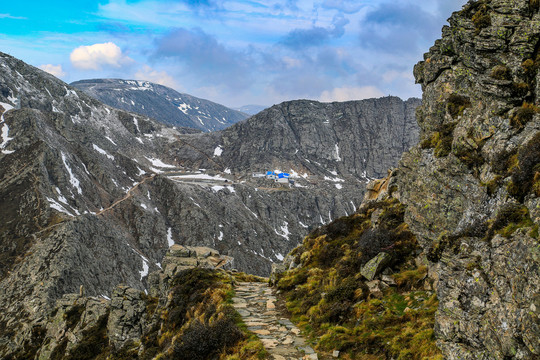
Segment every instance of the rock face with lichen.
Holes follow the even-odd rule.
[[[441,37],[414,69],[416,79],[423,87],[423,104],[416,112],[421,131],[421,144],[404,157],[392,182],[397,186],[396,196],[407,206],[406,220],[422,245],[438,280],[439,310],[436,317],[436,331],[440,347],[448,359],[531,359],[540,356],[540,243],[538,239],[538,226],[540,222],[540,136],[539,79],[540,17],[538,1],[471,1],[459,12],[453,14]]]

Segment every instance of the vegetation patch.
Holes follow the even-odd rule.
[[[434,315],[438,305],[435,295],[422,289],[428,268],[414,266],[411,260],[418,245],[415,238],[404,221],[405,206],[395,199],[388,199],[383,201],[373,202],[354,215],[342,218],[313,232],[305,238],[303,244],[292,252],[302,266],[282,274],[276,285],[282,292],[293,320],[317,345],[318,350],[324,352],[341,351],[340,358],[349,359],[443,359],[436,347],[433,333]],[[395,285],[382,287],[377,296],[369,289],[371,285],[359,274],[363,266],[380,252],[391,254],[391,261],[388,267],[394,274]]]
[[[506,65],[496,65],[492,70],[490,76],[495,79],[500,80],[511,80],[512,76],[511,71]]]
[[[488,240],[499,234],[504,237],[510,237],[517,229],[529,227],[534,228],[535,224],[531,219],[527,207],[520,204],[516,204],[508,203],[498,211],[494,219],[490,221],[489,228],[485,238]]]
[[[424,139],[421,143],[421,147],[425,149],[429,148],[433,148],[435,157],[445,157],[449,155],[452,149],[453,136],[453,132],[458,122],[452,122],[441,125],[436,132],[432,133],[428,138]]]
[[[540,133],[537,133],[533,138],[524,145],[520,147],[517,154],[510,158],[508,171],[511,176],[511,181],[508,185],[507,189],[511,195],[522,201],[526,195],[532,192],[538,195],[540,175],[536,174],[540,172],[540,164],[538,160],[540,157]]]
[[[69,351],[68,355],[62,358],[66,360],[81,360],[102,359],[106,359],[106,356],[110,349],[108,340],[107,329],[108,313],[99,319],[95,325],[83,331],[81,340]]]
[[[453,119],[455,119],[463,114],[464,110],[471,107],[471,103],[468,97],[463,96],[458,94],[451,94],[447,102],[447,110]]]
[[[491,17],[490,17],[487,5],[484,3],[480,3],[477,10],[472,17],[472,21],[476,29],[476,33],[478,34],[481,30],[490,26],[491,26]]]
[[[510,125],[515,128],[521,129],[529,122],[533,119],[534,115],[540,112],[540,108],[534,105],[525,102],[522,106],[516,109],[513,115],[510,120]]]
[[[81,316],[85,309],[85,306],[80,304],[75,304],[68,309],[66,311],[63,315],[63,319],[64,319],[66,323],[66,327],[71,330],[75,327],[80,320]]]

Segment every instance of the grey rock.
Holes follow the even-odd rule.
[[[391,260],[391,256],[388,253],[382,252],[377,255],[377,256],[370,260],[362,267],[361,272],[362,276],[364,276],[368,281],[372,281],[384,268]]]

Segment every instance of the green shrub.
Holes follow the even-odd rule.
[[[71,330],[75,327],[80,320],[81,316],[85,309],[85,305],[75,304],[72,306],[64,313],[63,318],[64,319],[66,323],[66,327]]]
[[[477,34],[478,33],[483,29],[488,27],[491,26],[491,18],[488,12],[488,8],[485,4],[481,4],[476,12],[472,17],[472,21],[476,29]]]
[[[509,203],[500,208],[494,219],[491,222],[488,230],[486,236],[487,239],[491,239],[494,235],[499,234],[505,237],[510,237],[517,229],[525,227],[533,227],[534,225],[530,217],[527,207],[520,204]]]
[[[213,359],[225,348],[233,346],[244,339],[244,335],[236,325],[232,314],[230,309],[225,315],[211,322],[202,322],[198,319],[192,321],[182,335],[173,345],[174,358],[180,358],[194,360],[205,360]]]
[[[87,329],[82,332],[82,337],[75,347],[71,348],[67,356],[62,359],[67,360],[85,360],[96,359],[96,357],[106,351],[109,345],[107,333],[107,329],[108,313],[107,314],[99,318],[95,325]]]
[[[529,6],[531,11],[533,12],[537,12],[540,8],[540,0],[529,0]]]

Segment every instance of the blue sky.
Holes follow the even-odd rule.
[[[67,82],[83,79],[110,77],[154,81],[196,96],[209,99],[232,107],[250,104],[270,105],[287,100],[305,98],[323,101],[340,101],[394,95],[404,98],[421,95],[420,87],[414,83],[411,69],[439,36],[451,12],[460,9],[467,0],[317,0],[116,0],[38,1],[6,1],[0,10],[0,50],[52,73]]]

